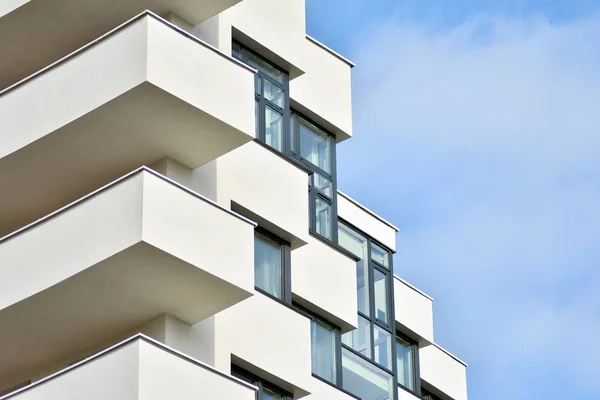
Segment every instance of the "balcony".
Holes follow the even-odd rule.
[[[401,331],[417,340],[422,347],[433,343],[434,338],[433,319],[433,299],[424,293],[400,278],[394,275],[395,319]]]
[[[80,200],[0,240],[0,388],[14,382],[15,378],[54,364],[58,360],[113,337],[162,314],[169,314],[190,325],[217,313],[251,296],[254,286],[253,265],[254,223],[208,200],[145,168],[141,168]]]
[[[240,0],[104,0],[80,0],[76,1],[58,0],[14,0],[0,2],[0,80],[0,90],[22,79],[54,62],[107,32],[132,17],[148,9],[159,15],[165,16],[169,13],[174,13],[193,25],[197,24],[239,2]]]
[[[191,169],[211,161],[254,138],[254,71],[182,31],[151,13],[145,12],[59,62],[0,93],[0,187],[7,188],[0,197],[0,237],[86,194],[141,165],[149,165],[165,157],[173,158]],[[91,3],[87,1],[62,2],[43,0],[42,3]],[[0,46],[3,61],[9,58],[6,54]],[[108,8],[108,2],[93,2]],[[10,39],[18,37],[16,33],[10,33]]]
[[[190,358],[142,335],[137,335],[48,377],[0,398],[4,400],[46,400],[50,399],[75,400],[83,399],[90,400],[116,399],[123,400],[159,400],[175,398],[181,400],[193,400],[203,398],[230,400],[254,400],[256,388],[242,381],[219,372],[213,368]]]
[[[293,394],[295,399],[306,396],[312,379],[311,370],[311,353],[310,322],[308,318],[272,299],[261,294],[256,295],[212,317],[214,325],[214,336],[210,339],[204,336],[201,342],[214,342],[215,367],[227,371],[232,363],[272,383]],[[209,322],[204,320],[201,324]]]
[[[450,398],[454,400],[467,400],[467,386],[466,371],[467,365],[461,360],[451,354],[436,344],[419,349],[421,379],[427,384],[427,389],[443,398]]]
[[[266,229],[291,243],[292,250],[304,245],[309,241],[309,208],[307,191],[308,183],[307,172],[294,165],[256,142],[250,142],[232,151],[216,160],[216,168],[213,172],[217,201],[225,207],[230,207],[237,212],[257,222]]]
[[[339,217],[345,220],[393,251],[394,253],[396,249],[396,234],[399,229],[373,212],[344,193],[338,191],[338,213]]]
[[[312,236],[308,245],[291,252],[292,289],[295,301],[304,307],[320,315],[340,327],[343,333],[356,329],[357,325],[357,305],[356,260],[350,256],[342,253]]]

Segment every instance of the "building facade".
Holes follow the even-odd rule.
[[[338,189],[335,145],[352,137],[351,62],[306,34],[304,0],[13,0],[0,3],[0,400],[83,399],[187,399],[260,400],[305,398],[309,400],[467,400],[466,365],[434,342],[432,298],[392,273],[397,228]]]

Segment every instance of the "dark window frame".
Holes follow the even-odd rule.
[[[256,132],[256,139],[277,151],[287,155],[286,149],[290,148],[289,137],[289,130],[291,115],[291,110],[289,90],[289,74],[285,70],[236,40],[233,40],[232,47],[238,46],[239,52],[238,56],[232,50],[232,56],[245,64],[250,65],[250,54],[283,74],[283,82],[279,82],[275,79],[259,70],[255,75],[255,99],[258,103],[258,128]],[[282,115],[282,127],[281,150],[275,148],[266,143],[266,112],[268,106]],[[264,96],[264,80],[284,91],[284,105],[282,107],[268,100]],[[261,88],[258,94],[256,88]]]
[[[341,345],[341,328],[335,324],[309,310],[295,302],[293,302],[292,307],[298,312],[310,320],[327,326],[335,333],[335,382],[331,382],[324,378],[316,374],[311,372],[313,377],[315,377],[339,389],[341,388]]]
[[[272,294],[267,291],[256,286],[256,281],[255,284],[255,290],[260,293],[286,305],[292,305],[291,274],[291,244],[287,241],[267,230],[259,226],[255,228],[255,235],[257,233],[277,243],[281,246],[281,264],[282,268],[281,275],[281,279],[282,297],[280,298]]]
[[[337,213],[337,168],[335,135],[334,135],[314,121],[299,112],[292,110],[290,140],[294,142],[294,146],[289,148],[288,156],[301,163],[309,171],[309,190],[308,188],[310,220],[309,227],[310,232],[324,239],[333,243],[338,243],[337,222],[338,218]],[[315,129],[326,136],[329,141],[329,153],[331,172],[326,171],[303,158],[300,153],[300,120],[304,120],[308,125],[312,125]],[[316,205],[317,199],[321,200],[331,207],[330,227],[331,237],[329,238],[316,231]],[[318,174],[331,181],[331,197],[329,197],[317,189],[314,184],[315,174]]]
[[[394,348],[395,348],[397,340],[400,339],[410,344],[412,353],[411,362],[413,370],[413,382],[412,382],[414,389],[411,389],[399,383],[396,376],[396,384],[399,388],[404,390],[418,397],[421,397],[420,394],[422,390],[421,384],[420,373],[419,348],[418,342],[397,330],[394,344]],[[395,358],[394,363],[397,369],[397,363]]]
[[[263,72],[258,71],[255,77],[255,99],[258,103],[256,140],[270,148],[282,154],[289,159],[299,163],[309,171],[309,186],[308,190],[309,202],[309,228],[310,232],[328,241],[337,244],[337,178],[336,143],[335,136],[322,126],[291,107],[288,72],[238,41],[233,40],[232,45],[232,56],[248,65],[250,55],[259,59],[283,74],[283,83],[279,82]],[[326,171],[306,160],[300,154],[300,119],[312,126],[329,139],[331,173]],[[266,143],[266,130],[265,121],[267,106],[282,114],[283,120],[281,150],[275,148]],[[329,228],[331,237],[322,236],[316,229],[316,208],[317,198],[330,206],[331,213]],[[264,79],[284,91],[284,107],[282,108],[264,98]],[[312,184],[315,172],[332,181],[332,196],[328,197],[322,193]],[[256,92],[256,87],[260,87],[260,93]]]
[[[369,362],[373,365],[388,373],[392,374],[394,387],[394,398],[398,399],[398,387],[400,387],[397,381],[396,344],[396,337],[398,334],[395,324],[395,308],[393,292],[393,253],[389,248],[373,238],[368,234],[347,221],[338,217],[337,230],[340,223],[353,230],[362,236],[367,240],[367,256],[369,287],[369,310],[370,316],[358,311],[358,315],[368,320],[370,324],[370,351],[371,357],[366,356],[353,349],[353,348],[342,343],[341,346],[348,351]],[[387,303],[388,321],[382,321],[375,316],[375,290],[374,273],[375,269],[386,275],[387,288]],[[391,359],[392,368],[390,369],[382,365],[375,361],[375,340],[374,336],[375,327],[378,327],[390,334],[391,340]],[[372,260],[371,247],[373,243],[380,247],[388,252],[389,267],[386,267],[377,262]],[[420,375],[417,362],[415,373],[415,379],[418,381],[415,387],[420,390]],[[418,349],[414,354],[418,355]],[[409,390],[412,394],[416,393]]]
[[[265,388],[276,393],[276,394],[281,395],[283,400],[293,400],[293,395],[289,392],[277,386],[242,368],[236,365],[232,364],[231,367],[231,374],[232,376],[252,384],[258,387],[258,391],[256,393],[256,400],[263,400],[263,396]]]

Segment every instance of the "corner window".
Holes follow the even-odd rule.
[[[231,371],[231,375],[235,377],[258,387],[256,400],[292,400],[293,396],[289,393],[277,387],[242,369],[232,365]]]
[[[254,262],[255,270],[255,288],[260,291],[282,301],[286,301],[291,300],[289,264],[289,246],[286,242],[267,232],[262,230],[255,230]]]
[[[255,77],[255,103],[256,109],[255,114],[256,138],[267,145],[280,152],[285,153],[286,149],[285,143],[286,131],[289,124],[290,113],[289,106],[289,79],[287,73],[235,41],[232,47],[232,56],[237,59],[254,68],[258,71]]]
[[[364,399],[392,399],[395,389],[394,380],[396,353],[394,326],[392,322],[391,252],[375,242],[369,237],[343,221],[338,221],[338,244],[361,259],[356,264],[358,311],[358,329],[342,334],[343,371],[343,388]],[[370,386],[373,390],[367,390],[364,385]],[[360,380],[369,381],[359,385]]]
[[[311,319],[311,357],[312,373],[320,377],[333,384],[337,383],[336,347],[337,337],[340,331],[317,319]]]
[[[398,336],[396,340],[397,380],[398,384],[403,387],[412,391],[416,390],[417,377],[416,368],[416,357],[418,357],[418,345],[414,342],[406,338]]]

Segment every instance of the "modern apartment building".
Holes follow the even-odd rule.
[[[363,400],[467,400],[466,365],[434,342],[432,298],[393,274],[392,260],[398,228],[338,190],[336,178],[336,145],[352,137],[351,82],[352,63],[305,33],[305,0],[6,0],[0,3],[0,400],[256,399]]]

